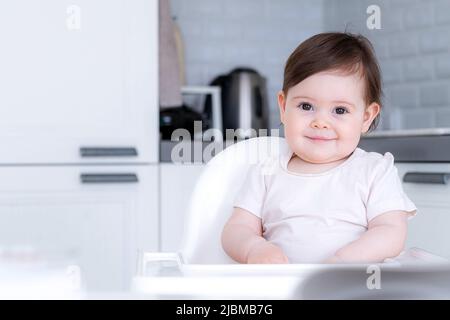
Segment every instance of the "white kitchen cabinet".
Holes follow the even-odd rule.
[[[419,183],[411,182],[403,182],[403,188],[405,192],[415,204],[418,209],[417,216],[409,221],[409,230],[407,244],[408,247],[418,247],[450,259],[450,234],[448,231],[450,227],[450,185],[446,184]],[[402,179],[407,172],[432,173],[450,173],[450,164],[444,163],[396,163],[399,175]]]
[[[180,247],[184,224],[184,220],[189,204],[194,187],[202,172],[205,166],[204,164],[186,164],[160,163],[160,182],[161,238],[161,251],[178,251]]]
[[[158,9],[156,0],[97,0],[93,1],[17,0],[2,2],[0,13],[0,38],[2,42],[0,53],[0,144],[2,148],[0,164],[52,164],[113,162],[158,163],[158,131]],[[106,147],[120,148],[111,150],[99,149]]]
[[[158,201],[157,182],[158,170],[157,165],[134,166],[82,166],[0,167],[0,247],[31,246],[44,258],[51,261],[55,259],[79,265],[84,286],[88,291],[121,290],[128,288],[130,277],[135,273],[138,250],[153,251],[158,250]]]

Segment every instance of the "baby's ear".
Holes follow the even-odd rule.
[[[374,102],[365,108],[362,130],[362,133],[366,133],[369,130],[370,126],[376,117],[380,112],[381,108],[379,104],[375,102]]]
[[[280,111],[280,120],[283,124],[284,122],[284,117],[286,105],[286,98],[283,91],[281,90],[280,90],[277,95],[278,104]]]

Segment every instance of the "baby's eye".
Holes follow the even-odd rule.
[[[301,103],[298,107],[303,110],[308,111],[312,109],[312,105],[308,103]]]
[[[343,114],[348,113],[348,110],[344,107],[337,107],[335,110],[337,114]]]

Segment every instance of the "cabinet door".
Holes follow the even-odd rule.
[[[138,250],[154,251],[158,248],[157,179],[157,166],[121,166],[101,167],[89,166],[81,167],[61,166],[57,167],[0,167],[0,247],[31,246],[48,261],[60,260],[80,265],[83,284],[87,290],[94,291],[127,289],[131,278],[135,271]]]
[[[205,165],[180,165],[169,163],[161,163],[160,168],[161,186],[160,190],[161,198],[161,251],[178,251],[180,246],[181,237],[183,232],[184,220],[189,204],[193,190],[197,181],[200,176]]]
[[[418,209],[417,216],[409,221],[409,226],[407,243],[407,247],[418,247],[450,259],[450,234],[448,231],[450,227],[450,185],[443,184],[425,183],[404,182],[403,185],[405,192],[415,204]],[[450,173],[450,164],[418,164],[402,163],[396,165],[399,170],[399,174],[402,179],[406,173],[411,172],[428,173],[432,172],[441,173]]]
[[[2,148],[0,164],[27,163],[131,162],[158,162],[158,104],[157,89],[158,63],[157,59],[158,21],[157,1],[139,0],[97,0],[93,1],[17,0],[2,2],[0,8],[0,38],[2,42],[0,53],[0,144]],[[88,149],[81,157],[81,148],[93,148],[118,147],[125,149],[114,149],[102,157],[97,157],[103,149]]]

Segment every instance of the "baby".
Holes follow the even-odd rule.
[[[289,153],[280,155],[279,169],[268,176],[259,164],[251,166],[247,178],[234,203],[234,211],[224,227],[222,234],[222,246],[226,253],[237,262],[244,263],[375,263],[400,254],[404,247],[407,234],[407,219],[416,214],[416,207],[403,191],[392,154],[388,152],[383,155],[375,152],[367,152],[357,147],[362,134],[375,129],[379,120],[381,108],[381,76],[376,58],[369,40],[362,36],[345,33],[322,33],[309,38],[298,46],[287,60],[284,72],[283,88],[278,94],[278,102]]]

